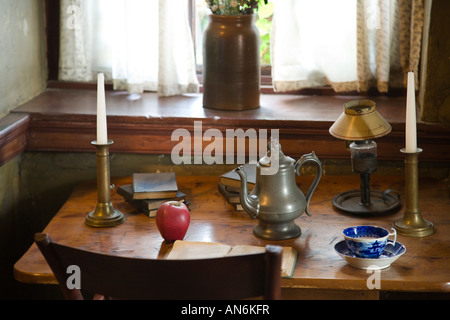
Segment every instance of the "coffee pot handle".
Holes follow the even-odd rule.
[[[313,151],[312,153],[306,154],[304,155],[296,162],[295,167],[295,171],[297,175],[300,175],[300,170],[301,166],[307,162],[313,162],[316,166],[317,168],[315,178],[308,191],[306,195],[306,204],[305,211],[308,216],[312,216],[311,215],[309,211],[309,205],[310,199],[318,184],[322,175],[322,165],[320,161]]]

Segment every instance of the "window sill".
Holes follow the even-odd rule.
[[[180,141],[171,141],[172,132],[179,128],[186,128],[194,137],[194,121],[201,121],[203,132],[211,128],[219,129],[225,138],[227,129],[267,129],[270,136],[270,130],[279,129],[280,143],[285,154],[295,157],[314,150],[320,158],[348,158],[349,154],[345,147],[344,142],[331,136],[327,130],[343,111],[343,105],[346,101],[358,98],[354,96],[310,96],[261,94],[261,108],[254,110],[236,112],[207,109],[202,108],[202,94],[195,94],[172,97],[160,98],[155,93],[144,93],[140,99],[134,100],[127,93],[121,92],[107,91],[108,137],[114,141],[110,152],[127,153],[170,154],[173,148]],[[48,89],[39,96],[14,110],[11,114],[20,114],[29,116],[28,124],[26,150],[37,151],[94,152],[90,142],[96,138],[96,90]],[[378,112],[392,125],[392,132],[387,136],[377,139],[379,159],[390,160],[404,159],[399,150],[404,147],[405,97],[371,97],[376,103]],[[423,123],[418,123],[418,145],[424,150],[420,159],[430,161],[450,161],[450,127]],[[204,141],[203,148],[210,143]]]

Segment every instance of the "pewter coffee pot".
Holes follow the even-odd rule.
[[[284,155],[277,140],[272,139],[267,154],[260,159],[256,167],[256,182],[254,187],[250,194],[248,194],[247,180],[247,175],[242,166],[235,169],[241,178],[240,201],[243,208],[253,219],[258,218],[259,222],[253,231],[254,235],[260,238],[268,240],[280,240],[294,238],[301,235],[301,228],[293,221],[305,212],[310,216],[309,209],[309,202],[312,195],[317,186],[322,174],[322,167],[321,163],[314,152],[304,155],[297,161],[289,157]],[[307,162],[311,162],[316,165],[317,169],[315,178],[307,193],[306,198],[297,186],[295,176],[300,174],[300,168]]]

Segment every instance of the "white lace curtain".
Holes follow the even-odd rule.
[[[414,71],[418,88],[418,72],[425,0],[271,0],[275,3],[271,39],[272,77],[275,91],[289,91],[303,88],[330,85],[337,91],[366,91],[373,86],[381,92],[387,92],[389,86],[396,87],[405,86],[407,71]],[[162,96],[198,91],[193,43],[187,16],[188,0],[61,0],[61,31],[59,79],[73,81],[95,81],[97,72],[105,72],[106,79],[113,80],[114,88],[139,93],[145,90],[156,91]]]
[[[195,68],[194,51],[187,14],[187,1],[167,0],[61,0],[61,10],[59,79],[71,81],[95,81],[99,72],[104,72],[106,79],[113,81],[114,89],[125,90],[134,93],[141,93],[145,90],[156,91],[162,96],[167,96],[198,91],[198,82]]]
[[[311,87],[330,85],[337,91],[365,91],[374,86],[381,92],[387,92],[389,87],[405,87],[407,71],[414,71],[416,78],[416,86],[418,86],[417,74],[420,55],[424,8],[424,0],[347,0],[343,1],[329,0],[275,0],[274,14],[271,38],[272,75],[274,87],[277,91],[288,91]]]

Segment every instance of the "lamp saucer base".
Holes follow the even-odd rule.
[[[399,197],[391,193],[393,190],[380,191],[374,190],[370,190],[370,199],[371,201],[369,205],[365,205],[361,203],[361,190],[351,190],[338,194],[333,198],[332,203],[338,210],[355,215],[377,215],[391,213],[400,208],[401,204]]]

